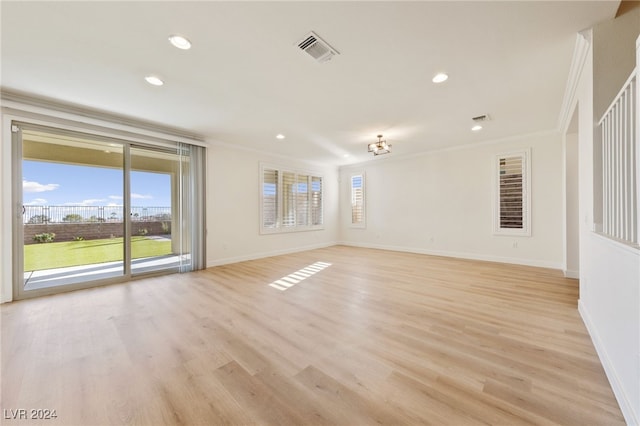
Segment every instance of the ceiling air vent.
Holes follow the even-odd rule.
[[[317,35],[313,32],[309,32],[301,41],[297,43],[298,48],[305,52],[315,59],[316,61],[321,63],[330,60],[334,56],[340,53],[334,49]]]

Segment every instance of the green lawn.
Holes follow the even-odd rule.
[[[123,238],[47,243],[24,245],[24,271],[31,271],[92,264],[116,261],[121,261],[123,257]],[[171,254],[171,240],[156,240],[135,235],[132,239],[132,259],[166,255]]]

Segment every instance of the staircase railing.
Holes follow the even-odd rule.
[[[640,159],[638,138],[637,121],[639,101],[638,96],[638,68],[636,67],[598,124],[601,128],[602,142],[603,223],[602,230],[604,234],[613,238],[632,245],[638,245],[639,237],[638,208],[638,176]]]

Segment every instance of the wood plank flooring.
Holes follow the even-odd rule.
[[[577,311],[578,285],[553,270],[339,246],[224,266],[187,274],[166,276],[2,305],[1,391],[2,424],[93,425],[122,424],[142,425],[293,424],[327,425],[410,424],[456,425],[501,424],[624,425],[624,421],[589,337]],[[56,420],[13,420],[5,418],[16,409],[56,409]],[[331,264],[321,269],[316,262]]]

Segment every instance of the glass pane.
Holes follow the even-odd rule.
[[[124,274],[123,261],[123,236],[124,232],[122,199],[123,177],[123,148],[121,144],[98,140],[79,134],[69,135],[51,131],[22,129],[22,180],[24,259],[24,290],[28,291],[120,276]]]
[[[363,222],[364,218],[364,206],[363,179],[362,175],[356,175],[351,177],[351,188],[352,222],[354,224],[359,224]]]
[[[179,204],[181,188],[181,167],[179,154],[175,151],[154,150],[132,146],[130,151],[131,159],[130,185],[131,251],[132,264],[131,268],[132,274],[153,271],[178,268],[182,249],[180,242]]]

